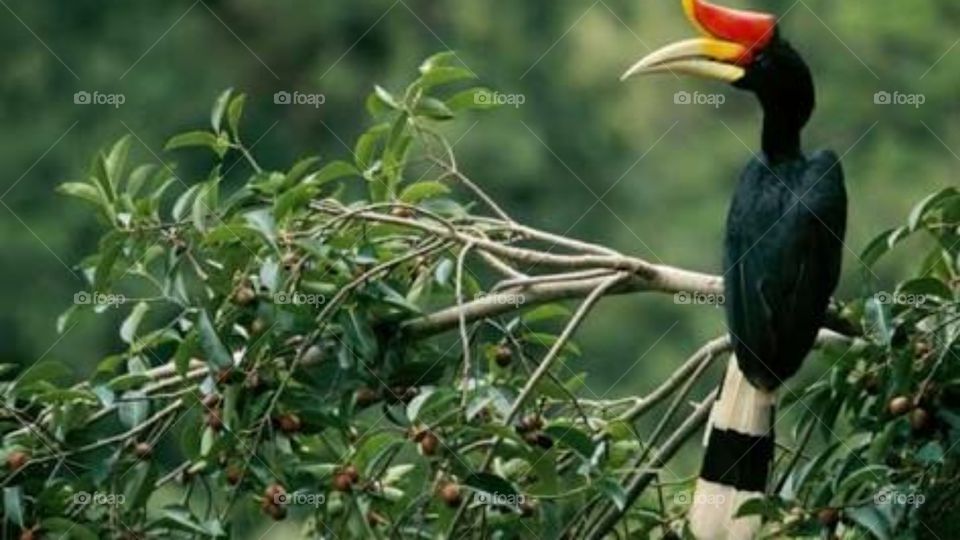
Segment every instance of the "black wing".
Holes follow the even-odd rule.
[[[811,347],[822,324],[829,299],[839,279],[846,222],[846,197],[842,171],[836,155],[831,152],[819,152],[811,159],[796,166],[781,169],[775,174],[761,164],[752,165],[744,174],[729,215],[725,254],[726,311],[731,334],[741,369],[754,385],[770,389],[776,388],[795,373]]]

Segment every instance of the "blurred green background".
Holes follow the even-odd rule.
[[[244,134],[264,166],[285,169],[297,157],[314,153],[331,159],[348,155],[347,145],[370,124],[362,104],[374,83],[399,89],[426,55],[452,47],[486,85],[504,94],[523,97],[524,104],[462,119],[448,127],[465,170],[518,218],[534,226],[598,242],[650,260],[711,272],[719,270],[723,217],[739,171],[759,143],[759,110],[750,96],[724,86],[668,76],[620,84],[617,77],[636,59],[664,43],[693,35],[678,1],[603,0],[558,2],[393,0],[315,1],[278,0],[97,2],[2,0],[0,12],[0,171],[1,284],[0,361],[31,364],[42,358],[67,362],[81,378],[99,357],[121,348],[115,332],[121,313],[85,318],[59,336],[54,321],[84,286],[73,266],[92,250],[101,230],[83,205],[53,193],[57,183],[81,176],[92,153],[130,132],[142,161],[174,158],[160,151],[169,134],[205,125],[214,96],[228,86],[250,94]],[[880,231],[903,221],[912,204],[933,190],[956,182],[960,150],[958,72],[960,65],[960,4],[944,0],[915,3],[861,3],[821,0],[746,2],[735,2],[780,13],[785,34],[805,56],[816,75],[819,106],[805,136],[807,148],[830,147],[842,155],[852,202],[842,297],[868,285],[880,288],[913,261],[887,262],[866,282],[856,254]],[[648,390],[706,340],[724,333],[719,309],[675,304],[670,297],[634,295],[605,301],[578,336],[595,397],[623,396]],[[318,107],[274,104],[274,92],[323,93],[326,102]],[[674,104],[677,91],[724,94],[722,107]],[[924,95],[922,107],[874,104],[877,91]],[[121,107],[73,102],[77,91],[124,95]],[[180,176],[190,183],[205,162],[183,165]],[[816,377],[815,364],[804,375]]]

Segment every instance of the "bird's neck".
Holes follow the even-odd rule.
[[[778,105],[764,103],[764,108],[762,139],[762,150],[769,163],[774,163],[793,160],[802,157],[801,136],[802,124],[796,120],[796,114],[791,114],[788,109]]]

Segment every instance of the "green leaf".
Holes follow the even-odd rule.
[[[420,74],[425,74],[435,69],[442,67],[449,67],[452,65],[460,62],[455,51],[443,51],[432,55],[423,61],[419,67]]]
[[[115,230],[102,237],[99,244],[100,257],[94,275],[94,292],[103,292],[110,278],[114,265],[121,254],[125,239],[123,235]]]
[[[230,367],[233,365],[232,357],[221,340],[207,311],[200,312],[200,314],[197,325],[200,339],[200,345],[205,354],[206,360],[213,367],[219,369]]]
[[[214,133],[219,133],[221,130],[222,120],[233,92],[233,88],[228,88],[219,95],[215,101],[211,113],[211,125]]]
[[[222,158],[229,148],[229,141],[213,133],[202,131],[193,131],[173,136],[165,145],[164,150],[168,151],[181,148],[198,147],[205,147],[210,149]]]
[[[468,69],[460,67],[434,67],[425,72],[417,82],[420,87],[427,89],[464,80],[475,79],[477,75]]]
[[[388,91],[379,85],[375,85],[373,95],[378,101],[390,109],[397,110],[403,109],[399,100]]]
[[[908,219],[908,227],[911,232],[918,230],[922,224],[922,220],[927,216],[929,212],[937,208],[938,204],[947,199],[960,195],[957,189],[953,187],[948,187],[930,195],[925,198],[912,209]]]
[[[446,185],[436,181],[423,181],[411,185],[405,188],[399,197],[399,200],[408,204],[414,205],[426,199],[433,198],[448,194],[450,191]]]
[[[565,319],[571,315],[570,310],[561,304],[545,304],[533,309],[521,316],[521,320],[527,324],[531,324],[552,319]]]
[[[120,336],[123,341],[129,344],[133,344],[137,330],[144,316],[149,311],[149,305],[145,302],[139,302],[124,321],[121,326],[120,331]]]
[[[318,192],[318,188],[312,185],[304,183],[293,187],[279,196],[275,202],[274,209],[274,215],[276,220],[283,220],[287,215],[295,210],[306,206]]]
[[[120,422],[129,429],[135,428],[146,420],[150,411],[150,403],[145,394],[142,390],[132,390],[123,393],[118,408],[118,414]]]
[[[414,116],[420,116],[438,120],[446,120],[454,118],[455,114],[444,102],[432,97],[423,97],[418,102],[414,112]]]
[[[227,113],[228,123],[231,131],[236,138],[239,138],[239,126],[243,111],[246,99],[246,94],[240,94],[232,99],[229,104]]]
[[[4,515],[7,521],[21,528],[24,527],[23,491],[21,486],[3,487],[3,501]]]
[[[779,506],[773,501],[764,497],[756,497],[743,502],[736,511],[735,517],[742,517],[755,515],[759,515],[771,520],[776,520],[779,516]]]
[[[590,436],[579,429],[568,423],[557,423],[547,427],[544,432],[553,437],[555,441],[574,450],[584,458],[588,459],[592,458],[596,448]]]
[[[124,136],[114,144],[109,152],[104,159],[104,169],[111,186],[115,191],[120,182],[129,152],[131,141],[131,135]]]
[[[79,198],[93,203],[98,206],[103,206],[106,202],[101,192],[96,186],[82,182],[69,182],[61,184],[57,187],[56,191],[66,195]]]
[[[161,515],[162,521],[175,528],[204,536],[213,536],[215,537],[226,536],[222,526],[218,520],[214,519],[202,523],[186,508],[179,506],[168,506],[161,511]]]
[[[283,185],[287,187],[293,186],[303,179],[317,165],[320,160],[319,156],[312,156],[298,160],[285,175]]]
[[[475,489],[501,497],[513,496],[517,494],[516,490],[510,482],[503,478],[493,474],[480,472],[472,474],[465,479],[464,483],[468,486]]]
[[[359,137],[354,149],[355,164],[360,170],[365,171],[371,167],[374,161],[374,157],[378,143],[390,129],[390,123],[382,123],[373,127]]]
[[[863,506],[847,509],[844,513],[847,518],[870,532],[879,540],[890,540],[892,531],[889,523],[882,513],[878,508],[871,506]]]
[[[360,176],[363,174],[353,165],[344,161],[334,161],[323,167],[319,172],[312,174],[303,181],[312,185],[319,186],[340,178],[350,176]]]
[[[597,483],[597,487],[600,492],[614,503],[618,510],[622,511],[626,508],[627,500],[627,494],[618,481],[614,478],[603,476]]]
[[[473,109],[480,110],[492,109],[498,106],[493,99],[494,91],[481,87],[475,87],[455,94],[446,100],[445,103],[449,110],[456,112],[463,110],[469,110]]]

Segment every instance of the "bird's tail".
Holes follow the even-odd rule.
[[[773,455],[774,441],[773,426],[774,394],[752,386],[738,367],[736,356],[732,356],[717,400],[713,406],[704,441],[706,449],[689,516],[690,527],[695,537],[701,540],[737,540],[755,538],[761,525],[758,515],[734,519],[741,503],[764,494]]]

